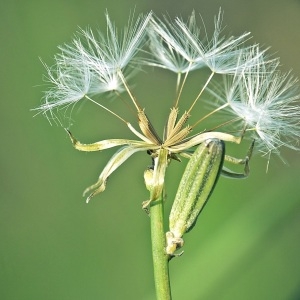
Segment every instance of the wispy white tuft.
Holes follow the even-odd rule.
[[[176,73],[183,73],[203,67],[204,63],[199,60],[199,54],[197,48],[187,40],[187,37],[176,22],[172,22],[165,17],[164,21],[157,18],[152,20],[151,25],[148,30],[150,39],[151,54],[153,55],[153,60],[148,64],[170,70]],[[196,26],[195,13],[193,12],[186,25],[181,19],[180,21],[188,30],[196,40],[200,41],[200,29]]]
[[[299,106],[300,92],[297,79],[293,77],[288,73],[284,74],[277,69],[279,62],[274,60],[273,62],[267,64],[259,58],[256,63],[243,74],[229,77],[227,76],[224,82],[223,92],[219,90],[212,92],[222,103],[227,102],[229,109],[231,113],[240,117],[243,121],[246,127],[245,135],[256,140],[262,152],[267,153],[273,152],[278,153],[281,146],[285,146],[292,149],[299,149],[300,129],[300,111]]]
[[[203,27],[202,31],[197,25],[194,11],[186,24],[181,18],[176,18],[174,22],[169,21],[166,17],[164,21],[157,19],[152,22],[149,30],[151,51],[155,59],[149,64],[170,70],[177,73],[184,73],[204,67],[208,67],[215,73],[232,74],[245,68],[244,59],[251,51],[253,47],[244,46],[244,42],[249,38],[250,33],[245,33],[237,37],[232,36],[228,38],[221,36],[222,30],[222,11],[220,10],[218,15],[215,20],[215,28],[211,39]]]
[[[116,91],[120,92],[124,90],[124,83],[121,78],[128,79],[134,70],[132,69],[137,63],[136,55],[145,42],[146,28],[151,16],[151,12],[144,17],[139,16],[135,22],[130,18],[127,26],[122,32],[118,32],[115,26],[111,21],[108,14],[106,14],[107,28],[106,34],[99,32],[95,35],[90,29],[86,30],[81,30],[74,38],[72,44],[68,44],[58,47],[62,51],[55,56],[55,65],[50,68],[45,65],[47,72],[47,80],[51,85],[50,89],[45,93],[43,104],[35,110],[45,113],[49,112],[52,114],[54,109],[65,108],[76,103],[88,95],[94,95],[112,91]]]

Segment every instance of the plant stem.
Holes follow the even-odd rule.
[[[168,260],[168,256],[165,251],[166,241],[165,233],[164,228],[164,219],[163,208],[164,204],[163,193],[161,193],[160,197],[156,200],[152,202],[150,208],[151,230],[152,249],[154,272],[154,276],[157,300],[171,300],[171,293],[169,275]]]

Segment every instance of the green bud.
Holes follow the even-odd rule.
[[[167,232],[167,246],[166,251],[168,254],[173,255],[174,251],[183,245],[182,235],[193,228],[202,209],[203,209],[213,190],[219,177],[223,164],[225,152],[225,146],[224,142],[218,139],[208,139],[208,140],[200,144],[191,157],[187,165],[179,186],[171,211],[169,219],[169,232]]]

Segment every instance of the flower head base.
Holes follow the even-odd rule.
[[[190,157],[193,147],[211,139],[215,139],[239,144],[244,137],[256,140],[260,149],[266,152],[278,152],[279,147],[283,146],[298,149],[297,143],[300,132],[299,122],[300,112],[296,102],[299,98],[297,81],[287,74],[281,74],[278,70],[278,60],[269,59],[265,50],[260,50],[258,45],[246,46],[249,33],[227,38],[221,36],[221,27],[222,15],[221,10],[215,20],[215,28],[211,39],[205,33],[203,38],[200,29],[196,24],[195,12],[186,23],[178,17],[173,23],[166,18],[160,20],[150,13],[143,17],[138,17],[135,23],[131,18],[127,27],[121,34],[115,27],[107,14],[107,31],[106,35],[99,32],[97,38],[91,30],[81,30],[80,37],[75,37],[72,44],[60,47],[61,53],[55,57],[56,66],[52,68],[46,67],[49,81],[54,85],[45,95],[44,102],[37,110],[55,116],[54,111],[74,105],[82,99],[87,99],[120,119],[138,139],[134,140],[124,139],[111,139],[89,144],[83,144],[76,140],[68,130],[69,135],[76,149],[83,151],[97,151],[119,146],[121,147],[110,160],[100,175],[98,181],[85,191],[90,193],[88,200],[105,189],[107,178],[126,160],[136,152],[146,151],[152,156],[153,168],[151,174],[152,198],[144,206],[154,201],[162,191],[166,168],[171,160],[180,160],[178,156]],[[158,135],[142,107],[133,94],[128,81],[141,66],[149,66],[167,69],[177,74],[175,103],[167,119],[163,137]],[[136,112],[139,130],[126,120],[95,100],[93,96],[110,92],[118,96],[122,90],[126,92]],[[181,95],[189,74],[203,68],[211,71],[204,85],[199,88],[198,94],[191,102],[189,109],[179,116],[179,110]],[[204,90],[209,91],[217,100],[217,107],[192,125],[186,124],[197,102],[202,101]],[[215,123],[210,129],[205,126],[192,135],[194,129],[211,116]],[[224,85],[214,89],[213,82],[216,78],[216,73],[224,77]],[[223,112],[230,112],[224,122],[217,116]]]

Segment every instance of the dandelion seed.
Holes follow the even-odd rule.
[[[288,74],[281,73],[278,69],[279,62],[274,60],[272,64],[266,64],[258,58],[257,64],[247,69],[247,72],[238,76],[228,77],[224,78],[224,91],[219,90],[212,92],[219,100],[222,103],[226,102],[228,105],[228,111],[240,117],[246,125],[246,129],[245,135],[252,139],[256,139],[259,149],[265,154],[272,152],[279,154],[279,148],[283,146],[293,149],[299,149],[300,125],[300,112],[298,102],[300,95],[299,91],[298,80]]]
[[[175,22],[170,22],[166,17],[164,21],[158,19],[152,22],[149,31],[151,43],[151,51],[155,58],[153,62],[148,64],[170,70],[176,73],[184,73],[204,67],[209,67],[214,73],[231,74],[235,73],[239,70],[243,70],[245,65],[241,64],[241,60],[252,47],[239,47],[245,43],[250,33],[245,33],[238,37],[231,37],[229,38],[221,37],[222,12],[221,9],[215,21],[215,28],[212,39],[209,39],[206,31],[203,36],[200,35],[201,31],[196,22],[194,11],[186,24],[181,18],[176,18]],[[249,60],[244,62],[249,64]]]
[[[204,63],[200,61],[196,62],[199,55],[197,49],[192,44],[188,42],[186,37],[177,25],[171,22],[165,17],[165,22],[161,20],[152,20],[151,25],[148,30],[150,39],[150,43],[151,53],[154,58],[149,64],[158,67],[167,69],[177,73],[184,73],[203,67]],[[196,27],[195,18],[195,14],[194,11],[188,21],[188,25],[186,25],[192,33],[197,40],[201,31]]]
[[[56,65],[50,68],[45,65],[48,76],[47,80],[53,85],[45,94],[43,104],[35,110],[53,115],[53,110],[65,108],[75,104],[88,95],[91,96],[113,91],[121,92],[124,91],[124,77],[128,80],[134,71],[132,68],[140,61],[135,57],[145,42],[146,27],[151,17],[151,12],[144,17],[139,16],[134,24],[132,17],[129,20],[128,25],[120,35],[107,14],[106,17],[108,30],[106,36],[99,31],[97,39],[91,30],[81,30],[77,36],[75,36],[71,45],[60,46],[61,53],[55,56]]]

